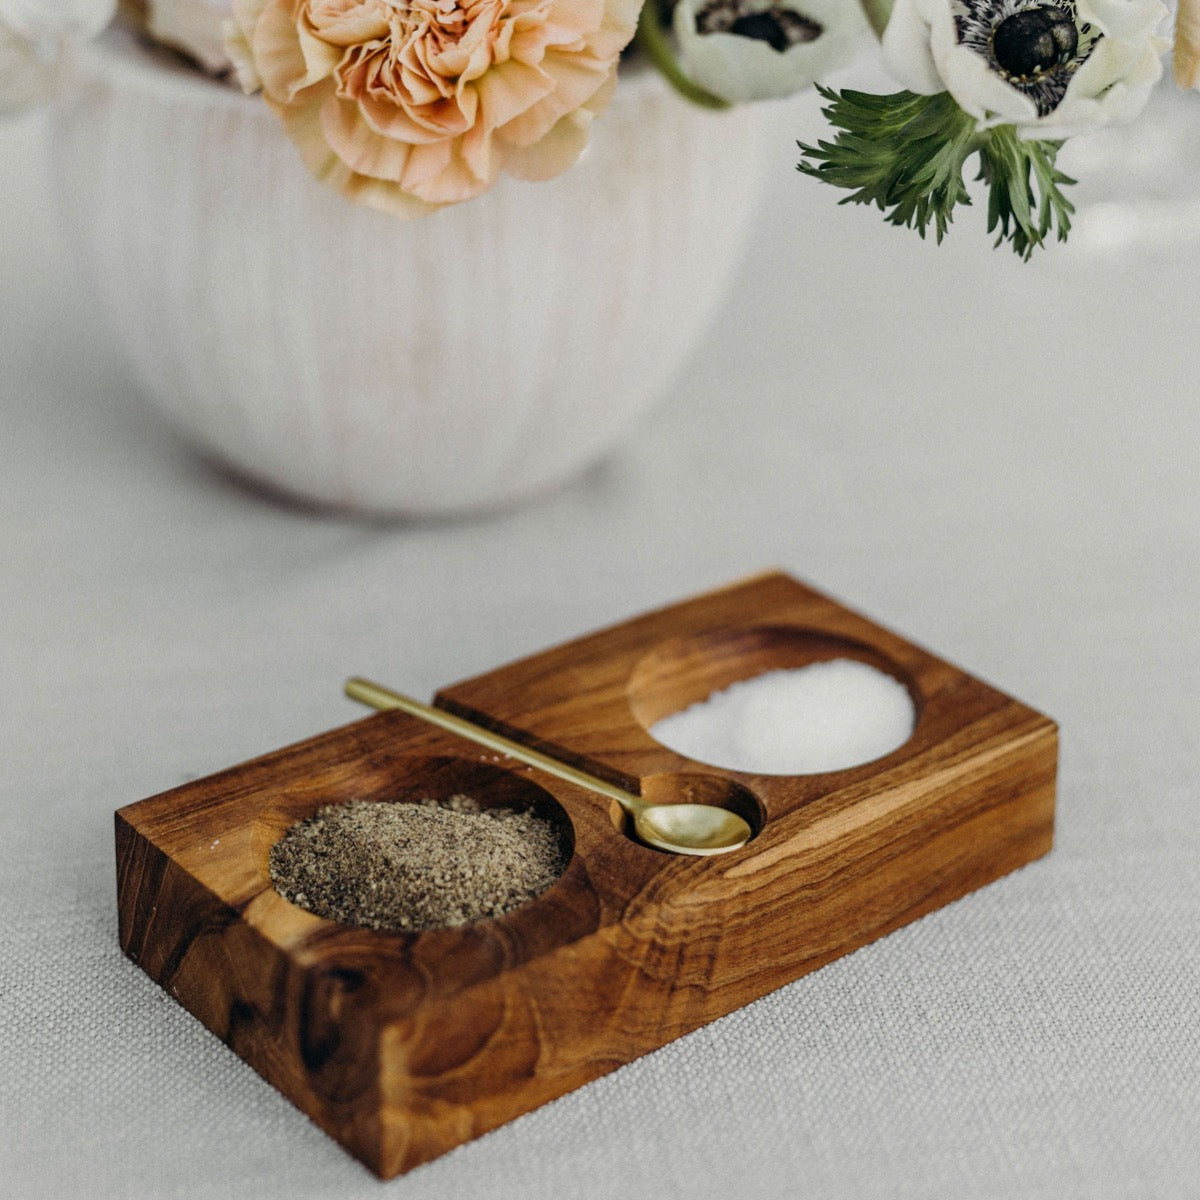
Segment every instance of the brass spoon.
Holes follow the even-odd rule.
[[[701,856],[714,855],[740,848],[753,834],[748,823],[735,813],[711,804],[651,804],[640,797],[578,769],[512,741],[463,718],[425,704],[366,679],[357,677],[347,680],[344,693],[352,699],[378,710],[398,709],[548,773],[616,800],[632,819],[637,834],[647,845],[672,853]]]

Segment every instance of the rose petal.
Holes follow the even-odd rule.
[[[412,143],[380,135],[362,120],[357,104],[333,94],[319,108],[321,133],[336,156],[355,173],[397,183],[402,177],[412,150]]]
[[[314,0],[308,6],[307,21],[310,32],[316,37],[330,44],[346,48],[386,37],[389,30],[390,8],[380,0]]]
[[[543,137],[529,145],[513,147],[505,156],[505,170],[515,177],[530,181],[541,181],[549,179],[561,173],[577,161],[588,141],[593,114],[585,109],[578,109],[557,121]]]
[[[515,145],[529,146],[538,139],[547,135],[558,121],[588,100],[609,79],[609,72],[599,63],[578,54],[568,55],[557,51],[547,56],[543,69],[554,79],[554,88],[537,102],[504,125],[505,139]]]
[[[480,178],[461,154],[461,143],[454,141],[444,141],[414,148],[402,184],[405,191],[430,203],[443,204],[459,203],[479,195],[492,185],[495,176]]]
[[[548,71],[513,60],[488,72],[475,86],[482,109],[480,119],[494,128],[506,125],[527,110],[555,87],[555,79]]]
[[[440,100],[434,104],[411,105],[391,99],[367,97],[357,102],[361,118],[376,132],[383,136],[420,144],[461,136],[472,126],[471,113],[465,113],[455,100]],[[473,95],[468,103],[473,107],[475,99]]]
[[[271,98],[284,103],[291,102],[299,92],[325,79],[334,69],[342,54],[341,50],[320,41],[303,29],[297,29],[288,0],[271,0],[259,17],[250,38],[253,59],[264,90]]]

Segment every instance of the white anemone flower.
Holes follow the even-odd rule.
[[[1169,43],[1157,34],[1168,11],[1159,0],[897,0],[884,37],[884,58],[889,71],[908,89],[925,95],[947,90],[963,110],[978,119],[981,127],[1013,124],[1022,138],[1060,140],[1104,126],[1129,122],[1140,113],[1163,72],[1161,57]]]
[[[13,111],[47,97],[51,92],[54,70],[62,43],[67,39],[92,37],[109,24],[115,11],[115,0],[57,0],[52,6],[44,0],[0,0],[0,111]]]
[[[157,41],[183,52],[211,74],[220,74],[231,67],[230,57],[225,47],[224,24],[233,17],[234,0],[148,0],[147,30]]]
[[[693,81],[724,100],[736,102],[784,97],[808,86],[849,61],[867,24],[858,0],[679,0],[674,11],[674,27],[684,71]]]

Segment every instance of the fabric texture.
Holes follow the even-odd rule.
[[[13,1199],[374,1197],[553,1200],[793,1200],[1124,1200],[1200,1196],[1200,631],[1200,414],[1194,382],[1196,244],[1112,258],[1070,245],[1026,266],[988,248],[975,211],[936,249],[796,178],[793,140],[814,130],[808,106],[782,109],[760,225],[720,320],[658,409],[617,456],[544,503],[484,519],[391,525],[306,510],[257,493],[203,462],[151,415],[97,309],[80,293],[53,218],[42,117],[0,127],[0,307],[0,627],[3,782],[0,817],[0,1179]],[[776,564],[1051,715],[1062,724],[1057,846],[1049,857],[391,1184],[381,1185],[122,957],[116,943],[112,811],[124,804],[358,717],[339,691],[346,675],[364,672],[420,695],[518,656]]]

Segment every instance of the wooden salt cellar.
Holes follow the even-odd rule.
[[[698,800],[731,807],[749,820],[757,836],[739,851],[707,859],[663,854],[631,840],[621,810],[596,794],[537,773],[401,713],[381,713],[119,810],[116,831],[120,942],[129,957],[337,1141],[383,1178],[407,1170],[677,1038],[1048,852],[1052,843],[1057,745],[1056,725],[1037,712],[784,575],[771,573],[647,615],[444,689],[434,703],[659,802]],[[539,899],[499,919],[415,935],[338,926],[293,906],[272,890],[267,867],[269,848],[293,822],[337,801],[451,795],[459,791],[497,805],[534,805],[563,822],[575,850],[564,876]],[[851,769],[809,776],[754,775],[696,764],[656,743],[645,730],[657,720],[741,678],[836,657],[859,658],[906,684],[918,710],[912,739],[886,757]]]

